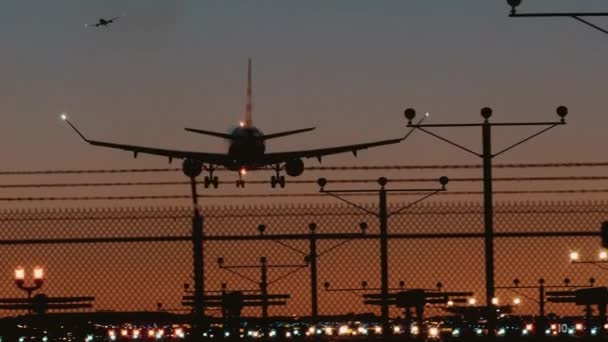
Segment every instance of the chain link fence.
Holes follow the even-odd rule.
[[[0,210],[0,298],[19,298],[26,295],[14,285],[13,270],[19,265],[26,269],[26,283],[31,282],[31,270],[38,264],[46,271],[44,286],[38,291],[50,296],[95,296],[94,307],[86,310],[143,311],[163,310],[187,313],[191,308],[182,306],[182,296],[192,289],[192,209],[188,207],[152,207],[146,208],[36,210]],[[231,206],[204,207],[204,285],[206,291],[220,291],[224,283],[227,290],[259,290],[260,258],[267,257],[269,294],[290,294],[286,305],[270,307],[270,316],[309,316],[311,312],[311,270],[305,259],[309,252],[310,236],[309,223],[316,223],[318,275],[318,309],[320,315],[379,313],[379,307],[364,305],[361,294],[378,293],[380,286],[380,259],[377,217],[348,205],[313,205]],[[563,285],[565,277],[571,280],[570,285],[588,285],[592,276],[596,286],[606,286],[605,270],[592,264],[573,264],[569,262],[569,251],[578,251],[585,259],[593,259],[600,248],[600,224],[608,218],[608,201],[584,202],[536,202],[496,203],[495,208],[495,286],[511,286],[515,277],[524,285],[536,285],[539,278],[544,278],[547,285]],[[473,291],[479,304],[485,303],[483,208],[479,203],[450,203],[421,203],[389,218],[389,285],[392,289],[409,288],[435,288],[439,281],[447,291]],[[537,314],[536,289],[496,289],[501,304],[510,304],[516,296],[522,302],[512,309],[519,314]],[[546,313],[580,314],[580,309],[573,305],[547,303]],[[260,316],[259,307],[245,307],[243,316]],[[223,259],[223,266],[252,266],[231,271],[218,265],[218,257]],[[23,313],[18,311],[0,310],[3,317]],[[442,314],[442,308],[430,308],[428,314]],[[220,316],[222,312],[209,308],[207,314]],[[403,314],[397,309],[391,308],[391,317]],[[364,207],[372,211],[378,210],[372,203]],[[368,223],[364,233],[361,229],[360,222]],[[338,234],[353,234],[347,240]],[[403,204],[393,204],[391,208],[397,210]],[[257,228],[265,225],[263,235]]]

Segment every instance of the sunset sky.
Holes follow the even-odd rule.
[[[220,152],[226,150],[226,142],[182,131],[184,126],[223,131],[238,123],[244,112],[247,57],[253,58],[254,123],[267,133],[316,125],[317,131],[271,142],[269,150],[278,151],[357,143],[402,136],[406,131],[402,110],[409,106],[432,114],[427,123],[480,122],[479,108],[491,105],[495,121],[554,121],[557,105],[570,107],[569,123],[501,157],[497,162],[603,161],[605,154],[606,109],[605,82],[607,76],[608,36],[569,18],[509,18],[507,1],[468,0],[463,2],[429,1],[378,1],[356,0],[290,2],[278,1],[60,1],[5,1],[1,10],[0,99],[3,122],[0,138],[1,170],[25,170],[166,167],[166,159],[154,156],[133,157],[130,153],[85,145],[58,117],[64,111],[90,138],[148,146]],[[325,158],[324,165],[479,163],[477,159],[424,134],[418,132],[402,144],[363,151],[357,160],[348,154]],[[525,0],[519,11],[606,11],[606,4],[601,0]],[[438,131],[472,148],[480,149],[480,131],[456,129]],[[498,148],[534,132],[525,127],[496,131],[494,145]],[[108,28],[85,28],[85,24],[117,15],[125,15]],[[594,18],[595,23],[608,26],[606,19]],[[317,165],[316,160],[306,160],[306,166]],[[3,178],[5,184],[16,178]]]
[[[414,106],[420,115],[431,113],[426,123],[481,123],[480,108],[490,106],[495,111],[491,121],[557,121],[556,106],[566,105],[570,110],[566,126],[557,128],[496,159],[496,163],[579,162],[605,162],[608,99],[606,95],[608,36],[569,18],[508,18],[510,9],[504,0],[366,0],[246,1],[86,0],[4,0],[0,9],[0,110],[2,121],[0,128],[0,172],[21,170],[125,169],[169,167],[166,158],[142,155],[134,160],[131,153],[86,145],[59,117],[64,112],[91,139],[146,146],[212,152],[226,152],[227,143],[219,139],[184,132],[184,126],[226,132],[240,121],[244,114],[247,58],[253,58],[253,122],[266,133],[316,126],[316,131],[271,142],[269,151],[283,151],[344,145],[400,137],[408,131],[402,110]],[[479,164],[481,160],[418,131],[404,143],[362,151],[356,160],[350,153],[324,158],[323,165],[408,165]],[[132,188],[67,188],[1,189],[0,198],[30,196],[89,196],[189,194],[188,186]],[[161,174],[38,176],[0,176],[0,185],[26,183],[185,180],[181,173]],[[481,169],[394,172],[304,173],[303,179],[329,178],[426,177],[481,177]],[[608,11],[606,0],[524,0],[520,12]],[[608,181],[590,183],[500,183],[495,190],[608,188]],[[576,169],[496,170],[495,176],[606,175],[605,167],[587,171]],[[544,261],[561,263],[552,281],[572,272],[566,258],[568,248],[598,245],[590,239],[576,245],[556,244]],[[313,193],[319,189],[315,184],[270,190],[268,184],[238,190],[226,184],[214,194],[279,193],[289,191]],[[463,145],[481,151],[480,128],[435,130]],[[535,132],[537,128],[496,128],[494,142],[495,152]],[[191,257],[188,250],[178,246],[181,259],[171,259],[184,269],[170,283],[180,291]],[[58,204],[66,207],[103,206],[145,206],[150,202],[71,202]],[[504,244],[496,249],[502,253],[504,270],[513,263],[504,262],[512,247],[544,253],[543,240],[523,247]],[[33,248],[25,252],[40,258],[56,274],[72,270],[61,260],[53,262]],[[19,261],[16,253],[2,265],[5,287],[13,289],[10,270]],[[541,197],[552,200],[607,200],[607,194]],[[65,254],[56,254],[87,266],[88,260],[78,258],[89,245],[78,245]],[[7,208],[53,206],[48,202],[1,202],[0,212]],[[480,263],[481,241],[457,249]],[[84,28],[101,18],[122,16],[108,28]],[[453,191],[481,191],[481,183],[448,184]],[[260,204],[267,200],[230,199],[225,202],[209,200],[206,204]],[[148,244],[144,249],[130,249],[133,254],[153,253],[156,247]],[[515,274],[502,272],[497,280],[507,284]],[[164,205],[188,204],[189,199],[153,203]],[[108,278],[122,270],[118,264],[106,269]],[[582,229],[599,229],[600,219],[595,219]],[[595,23],[608,29],[608,18],[593,18]],[[68,227],[70,233],[84,234],[80,226]],[[209,254],[212,266],[221,249]],[[250,248],[251,260],[256,260],[259,251]],[[318,165],[317,160],[305,160],[306,167]],[[237,176],[223,174],[221,179],[233,181]],[[541,198],[518,195],[517,201]],[[432,252],[444,247],[439,243],[428,248]],[[480,203],[481,195],[465,198]],[[482,289],[481,278],[475,278],[477,289]],[[447,252],[441,257],[460,261]],[[268,180],[271,172],[264,172],[260,179]],[[539,274],[532,268],[528,281]],[[407,186],[437,187],[428,183]],[[470,222],[482,223],[480,214]]]

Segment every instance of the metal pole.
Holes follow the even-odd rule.
[[[312,323],[316,324],[318,319],[318,293],[317,262],[317,250],[316,241],[317,241],[314,229],[312,223],[310,227],[311,229],[309,241],[310,243],[310,250],[309,259],[310,265],[311,297],[311,315]]]
[[[261,280],[260,285],[262,300],[262,330],[264,338],[268,338],[268,293],[267,289],[268,285],[267,270],[267,260],[265,256],[260,259],[261,263]]]
[[[380,252],[381,274],[381,312],[382,332],[383,336],[388,336],[389,332],[389,309],[388,300],[389,288],[388,284],[389,280],[388,273],[388,226],[387,197],[387,193],[383,185],[379,192],[379,209],[380,231]]]
[[[193,328],[193,336],[194,340],[200,339],[202,337],[203,327],[204,305],[204,287],[203,242],[203,218],[200,213],[198,206],[196,183],[195,177],[191,177],[191,185],[194,208],[194,213],[192,221],[193,262],[194,274],[194,293]]]
[[[482,155],[483,161],[484,204],[484,230],[485,252],[486,292],[486,305],[488,313],[488,333],[490,337],[495,337],[496,317],[496,312],[493,306],[492,300],[494,297],[494,258],[493,241],[494,237],[493,226],[493,210],[492,187],[492,158],[491,135],[491,126],[487,118],[482,126],[482,139],[483,151]]]
[[[536,329],[537,336],[541,337],[544,336],[546,327],[545,308],[545,290],[544,279],[541,278],[539,281],[539,316]]]

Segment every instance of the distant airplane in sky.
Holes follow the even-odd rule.
[[[98,22],[94,24],[85,24],[85,27],[89,27],[91,26],[98,27],[102,26],[106,27],[112,23],[119,18],[121,17],[119,16],[117,16],[109,19],[99,18]]]
[[[293,177],[300,176],[304,170],[303,158],[317,158],[320,163],[323,156],[347,152],[351,152],[356,156],[358,151],[372,147],[398,143],[404,140],[411,132],[401,138],[384,140],[366,143],[325,148],[306,150],[271,153],[265,153],[267,140],[310,131],[316,128],[312,127],[269,134],[264,134],[252,124],[252,92],[251,59],[249,59],[248,68],[247,95],[247,101],[244,121],[229,134],[190,128],[185,128],[186,131],[223,138],[230,142],[228,153],[213,153],[163,149],[91,140],[85,137],[68,119],[66,114],[62,114],[61,118],[69,124],[83,140],[92,145],[125,150],[134,152],[134,158],[140,153],[159,155],[168,157],[170,162],[175,158],[184,160],[184,164],[196,165],[205,170],[210,174],[204,178],[204,185],[206,189],[211,185],[217,189],[219,182],[218,178],[212,174],[219,167],[238,172],[239,178],[236,183],[237,187],[244,187],[244,181],[241,177],[249,170],[274,169],[275,173],[271,178],[270,183],[273,188],[285,186],[285,177],[280,174],[283,169],[286,174]]]

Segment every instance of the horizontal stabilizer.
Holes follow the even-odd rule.
[[[305,132],[311,131],[315,129],[315,127],[309,127],[311,128],[307,128],[289,131],[275,133],[271,134],[267,134],[262,137],[265,140],[292,135]]]
[[[207,135],[223,138],[225,139],[232,140],[235,138],[233,135],[224,133],[209,131],[197,129],[189,128],[185,128],[186,131],[202,134]]]

